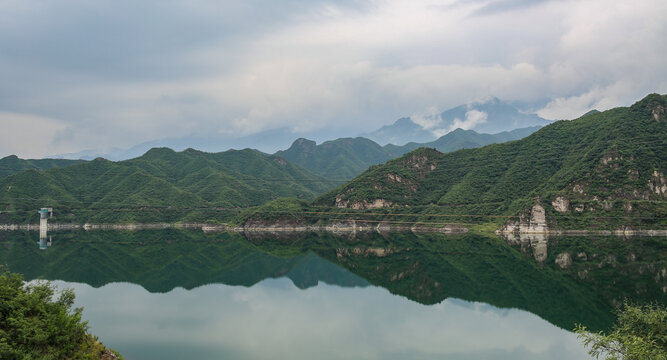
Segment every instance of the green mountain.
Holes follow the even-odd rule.
[[[85,160],[46,159],[20,159],[15,155],[11,155],[0,159],[0,178],[8,176],[28,169],[43,170],[53,168],[62,167],[85,162]]]
[[[139,158],[118,162],[113,162],[99,158],[89,162],[62,168],[56,168],[42,171],[28,170],[0,179],[0,222],[29,222],[35,210],[45,206],[55,208],[60,221],[91,221],[106,222],[204,220],[225,217],[224,208],[244,207],[261,204],[278,197],[292,197],[309,200],[332,187],[324,179],[280,158],[250,149],[217,153],[206,153],[190,149],[178,152],[165,148],[154,148]]]
[[[421,147],[430,147],[442,152],[449,152],[465,148],[473,148],[494,143],[498,143],[520,139],[538,130],[540,126],[536,126],[495,134],[481,134],[471,130],[457,129],[432,142],[424,143],[416,143],[412,142],[402,146],[389,144],[384,146],[379,145],[373,141],[363,137],[351,138],[340,138],[317,145],[314,141],[301,138],[296,140],[289,149],[276,152],[275,155],[279,156],[292,163],[297,164],[319,175],[332,180],[350,180],[364,171],[372,165],[380,164]]]
[[[296,140],[289,149],[276,152],[275,155],[280,156],[290,162],[301,166],[328,179],[341,180],[349,180],[365,170],[371,165],[383,163],[394,157],[387,150],[371,140],[361,137],[355,138],[340,138],[336,140],[328,141],[318,145],[313,141],[301,138]]]
[[[501,143],[521,139],[533,133],[541,128],[541,126],[533,126],[492,134],[484,134],[469,130],[457,129],[445,135],[434,141],[425,143],[416,143],[412,142],[402,146],[398,146],[389,144],[383,147],[396,157],[417,149],[423,147],[432,148],[444,153],[469,148],[474,148],[495,143]]]
[[[551,227],[587,229],[594,228],[615,229],[625,226],[654,229],[667,227],[667,183],[664,175],[667,170],[667,96],[652,94],[630,107],[618,108],[568,121],[559,121],[549,125],[521,140],[443,154],[433,149],[419,149],[384,164],[372,167],[352,181],[318,198],[314,205],[342,208],[363,209],[389,207],[402,212],[476,214],[492,215],[526,213],[535,205],[541,206]],[[504,219],[495,217],[481,220],[499,223]]]
[[[425,115],[422,120],[426,120],[430,125],[427,129],[417,120],[412,117],[399,119],[394,124],[385,126],[375,131],[360,135],[382,144],[404,144],[411,142],[423,143],[436,140],[435,133],[443,133],[461,127],[465,124],[467,128],[482,133],[492,134],[509,131],[513,129],[547,125],[551,122],[534,114],[525,112],[513,105],[497,98],[492,98],[485,101],[478,101],[457,106],[438,114]]]

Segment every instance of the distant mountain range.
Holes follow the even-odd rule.
[[[401,146],[411,142],[418,143],[432,142],[444,135],[457,129],[473,130],[479,133],[494,134],[527,127],[544,126],[550,122],[534,114],[523,112],[513,105],[493,97],[490,101],[476,102],[455,107],[440,114],[420,117],[401,118],[391,125],[387,125],[375,131],[357,136],[369,138],[381,145],[393,144]],[[114,161],[126,160],[140,156],[152,148],[159,147],[166,147],[179,151],[190,148],[208,152],[217,152],[233,149],[253,148],[267,153],[272,153],[288,146],[296,137],[307,138],[320,142],[342,137],[347,138],[351,131],[343,129],[325,129],[305,134],[298,134],[289,128],[284,127],[244,136],[233,134],[213,134],[206,136],[190,135],[174,138],[159,139],[138,144],[127,149],[116,148],[108,151],[86,150],[74,153],[54,155],[49,158],[78,159],[91,160],[100,157]]]
[[[234,149],[243,149],[252,148],[267,153],[272,153],[288,146],[298,137],[304,134],[295,134],[290,128],[278,128],[244,136],[229,134],[213,134],[209,136],[188,135],[183,137],[154,140],[141,143],[126,149],[115,148],[108,151],[92,150],[84,150],[79,152],[50,156],[50,158],[67,159],[79,159],[90,160],[100,157],[113,161],[120,161],[139,157],[153,148],[164,147],[179,151],[192,148],[207,152],[219,152]],[[306,135],[322,141],[331,139],[331,136],[344,136],[345,131],[330,129],[319,131],[306,134]]]
[[[525,113],[509,103],[500,100],[496,98],[483,102],[476,102],[455,107],[436,115],[418,116],[407,118],[401,118],[391,125],[384,126],[373,132],[360,135],[383,145],[390,144],[402,145],[411,142],[424,143],[433,141],[441,136],[457,129],[474,130],[480,133],[486,133],[490,134],[510,131],[515,129],[547,125],[551,122],[532,113]]]
[[[402,146],[390,144],[381,146],[375,142],[363,137],[351,138],[342,138],[317,145],[314,141],[301,138],[296,140],[289,149],[276,152],[275,154],[314,173],[329,179],[348,180],[358,175],[372,165],[380,164],[421,147],[433,148],[441,152],[448,152],[466,148],[473,148],[495,143],[499,143],[523,138],[538,130],[540,126],[536,126],[495,134],[481,134],[471,130],[457,129],[441,137],[435,141],[426,143],[418,143],[412,142]]]
[[[310,200],[356,176],[372,165],[380,164],[419,147],[426,146],[445,151],[473,147],[521,138],[535,131],[537,127],[496,134],[479,134],[471,130],[455,130],[434,142],[423,144],[411,143],[404,146],[387,145],[383,147],[366,138],[342,138],[317,145],[313,140],[297,139],[289,149],[270,155],[250,149],[211,153],[190,149],[179,152],[166,148],[153,148],[141,156],[130,160],[115,162],[100,158],[91,161],[75,160],[22,160],[15,157],[8,157],[0,161],[5,167],[4,177],[0,178],[0,212],[0,222],[16,221],[22,222],[21,216],[31,216],[36,208],[48,206],[70,214],[69,221],[89,221],[96,220],[106,222],[143,221],[164,221],[165,217],[173,220],[188,217],[198,221],[208,218],[220,219],[221,215],[210,210],[198,213],[192,209],[217,207],[232,208],[260,205],[278,197],[294,197],[305,200]]]

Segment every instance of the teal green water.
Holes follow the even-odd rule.
[[[579,359],[587,359],[586,351],[571,330],[577,322],[599,330],[612,325],[614,304],[628,297],[638,302],[665,301],[661,271],[666,267],[665,238],[590,238],[508,239],[471,235],[457,236],[398,234],[368,234],[340,237],[329,234],[308,234],[274,237],[167,230],[163,231],[117,232],[113,231],[52,233],[52,244],[41,250],[36,233],[0,232],[0,261],[29,279],[52,279],[60,287],[73,287],[93,332],[106,344],[132,359]],[[563,270],[555,263],[560,253],[572,253],[573,262]]]

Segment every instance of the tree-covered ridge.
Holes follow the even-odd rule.
[[[493,134],[481,134],[471,130],[456,129],[434,141],[426,143],[418,143],[412,142],[401,146],[390,144],[381,146],[373,141],[363,137],[351,138],[340,138],[317,145],[314,141],[305,139],[297,139],[288,150],[279,151],[275,154],[314,173],[333,180],[349,180],[360,174],[371,166],[383,163],[418,148],[425,147],[434,148],[441,152],[449,152],[466,148],[474,148],[494,143],[499,143],[519,139],[529,135],[541,127],[536,126]]]
[[[62,167],[85,162],[85,160],[48,159],[21,159],[14,155],[10,155],[0,159],[0,178],[14,174],[28,169],[43,170],[53,168]]]
[[[437,207],[440,211],[495,214],[514,214],[540,202],[546,209],[548,217],[555,219],[562,227],[624,225],[652,227],[664,227],[667,223],[667,185],[665,178],[667,167],[667,96],[652,94],[628,108],[618,108],[568,121],[558,121],[521,140],[443,154],[434,150],[420,149],[382,165],[372,167],[354,180],[322,196],[315,201],[316,205],[363,209],[372,207],[403,206]]]
[[[5,216],[4,221],[27,222],[34,210],[45,206],[56,208],[59,215],[72,214],[65,221],[80,221],[95,220],[105,222],[130,221],[138,219],[136,214],[128,213],[127,209],[166,208],[173,209],[171,215],[146,213],[140,216],[145,221],[165,221],[181,219],[198,208],[233,207],[243,207],[257,205],[278,197],[292,197],[310,200],[331,187],[324,179],[278,157],[250,149],[217,153],[206,153],[190,149],[178,152],[165,148],[154,148],[139,158],[118,162],[112,162],[101,158],[88,162],[63,168],[51,169],[43,171],[29,170],[0,179],[0,217]]]
[[[383,163],[392,158],[391,154],[378,144],[368,139],[361,137],[355,138],[341,138],[336,140],[328,141],[318,145],[313,141],[305,139],[297,139],[288,150],[277,151],[276,155],[305,168],[328,179],[345,180],[351,179],[366,169],[371,165]]]

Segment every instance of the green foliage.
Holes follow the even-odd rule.
[[[42,171],[28,170],[0,179],[0,222],[24,223],[36,220],[35,209],[47,206],[56,209],[57,222],[101,222],[105,223],[177,221],[192,218],[193,213],[205,215],[197,220],[217,222],[228,220],[238,212],[234,209],[241,207],[256,206],[280,197],[291,197],[310,200],[329,188],[323,179],[298,166],[288,163],[280,158],[249,149],[211,154],[189,149],[179,153],[165,148],[157,148],[149,151],[141,157],[121,162],[113,162],[101,159],[67,167]]]
[[[578,325],[575,330],[586,346],[590,348],[589,353],[597,359],[601,356],[609,360],[667,360],[667,310],[664,305],[656,304],[639,306],[626,303],[617,312],[617,320],[612,332],[605,334],[603,332],[589,333],[584,325]]]
[[[297,139],[288,150],[277,151],[276,155],[326,178],[334,180],[350,179],[367,169],[370,165],[383,163],[393,157],[389,152],[375,142],[358,136],[357,138],[341,138],[316,145],[314,141],[303,139]]]
[[[444,154],[434,151],[417,150],[379,166],[373,166],[352,181],[319,197],[313,204],[320,206],[332,206],[338,203],[373,203],[377,198],[390,202],[400,211],[407,206],[416,211],[420,209],[437,207],[441,213],[453,214],[513,215],[523,212],[539,202],[546,206],[548,217],[562,229],[615,229],[625,226],[636,228],[665,228],[667,222],[667,199],[665,194],[653,190],[649,185],[660,181],[659,175],[667,174],[667,118],[653,116],[656,109],[667,106],[667,96],[652,94],[628,108],[618,108],[569,121],[559,121],[545,127],[523,139],[506,143],[489,145],[478,149],[466,149]],[[567,198],[572,203],[568,212],[559,214],[550,204],[559,195]],[[426,157],[427,170],[416,157]]]
[[[448,152],[466,148],[474,148],[493,143],[497,143],[520,139],[539,129],[539,126],[492,134],[481,134],[471,130],[458,129],[447,134],[432,142],[426,143],[409,143],[405,145],[396,145],[390,144],[381,146],[371,140],[362,137],[352,138],[341,138],[325,142],[319,145],[313,141],[305,139],[297,139],[288,150],[277,151],[276,155],[305,168],[314,173],[331,180],[351,179],[366,170],[369,166],[383,163],[391,159],[398,157],[418,148],[425,147],[433,148],[441,152]]]
[[[245,223],[258,221],[263,222],[286,221],[298,223],[303,221],[305,217],[304,211],[308,210],[308,204],[304,201],[291,198],[281,198],[269,202],[260,206],[246,209],[240,212],[230,223],[240,225]]]
[[[31,169],[38,170],[43,170],[52,168],[63,167],[75,164],[84,163],[85,160],[48,159],[21,159],[14,155],[11,155],[0,159],[0,178],[14,174],[22,171]]]
[[[56,298],[56,289],[47,282],[39,282],[32,284],[24,284],[22,275],[11,273],[6,268],[0,268],[0,359],[99,359],[100,352],[106,349],[87,333],[87,322],[81,320],[82,308],[72,309],[75,296],[71,289],[62,290]]]

